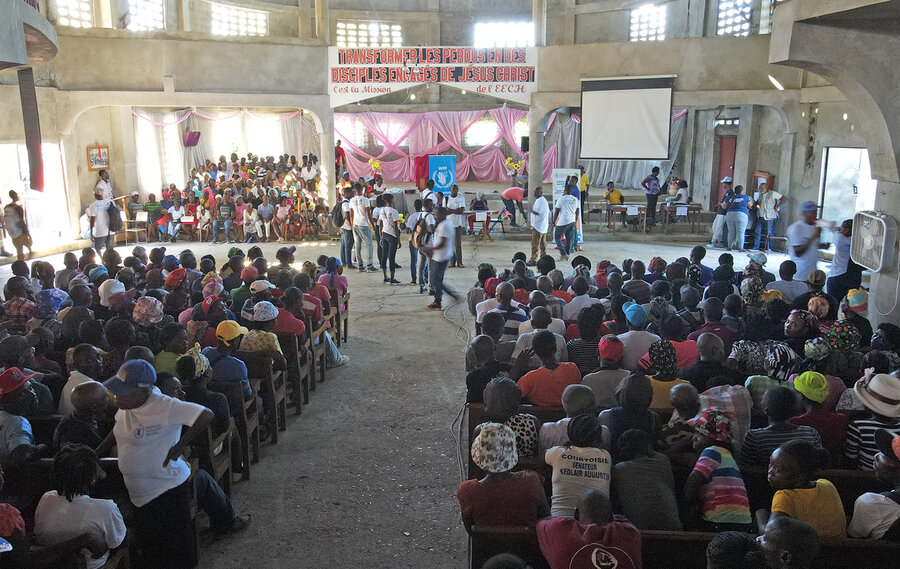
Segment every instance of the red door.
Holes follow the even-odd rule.
[[[734,177],[734,170],[736,147],[736,136],[719,136],[720,146],[720,150],[718,168],[718,172],[716,180],[717,188],[717,203],[721,201],[725,192],[724,185],[719,181],[727,177]]]

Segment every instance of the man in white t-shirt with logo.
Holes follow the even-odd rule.
[[[527,264],[529,266],[535,266],[538,258],[538,251],[542,257],[546,254],[546,238],[549,226],[550,211],[548,201],[542,194],[542,187],[539,186],[533,189],[535,198],[531,210],[530,222],[532,230],[531,251],[531,257]]]
[[[353,196],[353,191],[349,186],[342,190],[343,199],[341,202],[341,209],[343,217],[343,222],[340,228],[341,240],[341,247],[340,252],[342,265],[348,270],[355,267],[352,263],[354,239],[351,222],[350,205],[350,200]]]
[[[818,248],[821,229],[816,223],[817,203],[810,201],[805,201],[800,208],[804,219],[791,223],[786,232],[788,253],[796,265],[797,269],[793,279],[801,282],[806,282],[810,272],[816,268],[818,257]]]
[[[109,179],[110,177],[106,169],[98,171],[99,178],[95,187],[95,194],[99,193],[103,199],[111,201],[114,199],[113,190]]]
[[[563,196],[558,199],[555,205],[554,216],[554,220],[555,232],[554,239],[560,252],[560,260],[564,261],[568,259],[569,252],[574,249],[576,237],[576,221],[580,207],[580,200],[572,195],[572,185],[566,185]]]
[[[430,179],[426,182],[426,187],[422,191],[421,198],[423,202],[427,201],[431,201],[435,206],[441,204],[437,204],[437,198],[436,194],[434,190],[434,181]]]
[[[368,200],[363,194],[363,187],[357,183],[354,187],[355,196],[349,200],[349,212],[355,246],[357,263],[360,272],[378,272],[373,263],[372,218]],[[362,248],[365,244],[366,251],[367,265],[363,266]]]
[[[209,516],[213,532],[222,535],[241,530],[249,526],[249,516],[235,516],[229,499],[211,476],[201,469],[196,472],[192,484],[190,467],[181,455],[193,439],[204,435],[214,413],[204,407],[163,395],[156,387],[156,373],[152,365],[143,360],[128,360],[120,367],[118,373],[103,384],[114,396],[118,408],[112,433],[99,447],[102,451],[116,444],[118,448],[118,463],[131,501],[135,507],[135,525],[138,539],[146,553],[147,567],[194,567],[197,557],[190,506],[193,487],[196,483],[198,504]]]
[[[98,186],[95,190],[95,201],[88,207],[86,211],[89,221],[94,247],[98,254],[102,254],[102,250],[113,247],[115,235],[110,233],[109,224],[109,208],[112,202],[104,198]]]
[[[450,267],[464,268],[462,261],[463,256],[462,251],[462,233],[461,229],[463,221],[463,215],[466,205],[465,198],[459,194],[459,187],[454,183],[451,188],[450,196],[446,200],[446,207],[448,211],[448,221],[454,228],[454,253]]]
[[[444,291],[456,300],[457,295],[443,284],[444,275],[447,267],[453,255],[453,245],[455,229],[447,219],[447,209],[442,206],[435,209],[436,228],[434,232],[432,245],[424,247],[425,253],[430,257],[429,270],[430,285],[434,292],[434,302],[426,308],[440,310],[442,306],[442,298]]]

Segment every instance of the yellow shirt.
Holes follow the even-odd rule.
[[[773,512],[781,512],[810,525],[817,532],[820,537],[838,537],[842,538],[846,536],[846,518],[840,497],[833,484],[824,479],[820,479],[815,482],[815,488],[801,489],[779,490],[774,495],[771,508]]]
[[[617,189],[613,188],[613,189],[606,192],[605,197],[609,205],[621,205],[623,202],[623,194]]]
[[[684,380],[660,381],[650,377],[650,380],[653,391],[653,397],[651,403],[650,408],[655,410],[660,409],[673,409],[669,400],[669,393],[672,388],[679,384],[689,383]]]
[[[588,175],[584,174],[583,173],[580,177],[579,184],[579,188],[582,193],[586,191],[589,181]]]

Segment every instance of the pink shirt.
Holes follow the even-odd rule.
[[[506,199],[511,199],[517,201],[522,202],[524,197],[524,189],[519,187],[510,187],[502,192],[501,196]]]

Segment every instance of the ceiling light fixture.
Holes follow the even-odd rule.
[[[785,89],[783,85],[774,77],[770,74],[768,78],[775,88],[780,91],[784,91]]]

